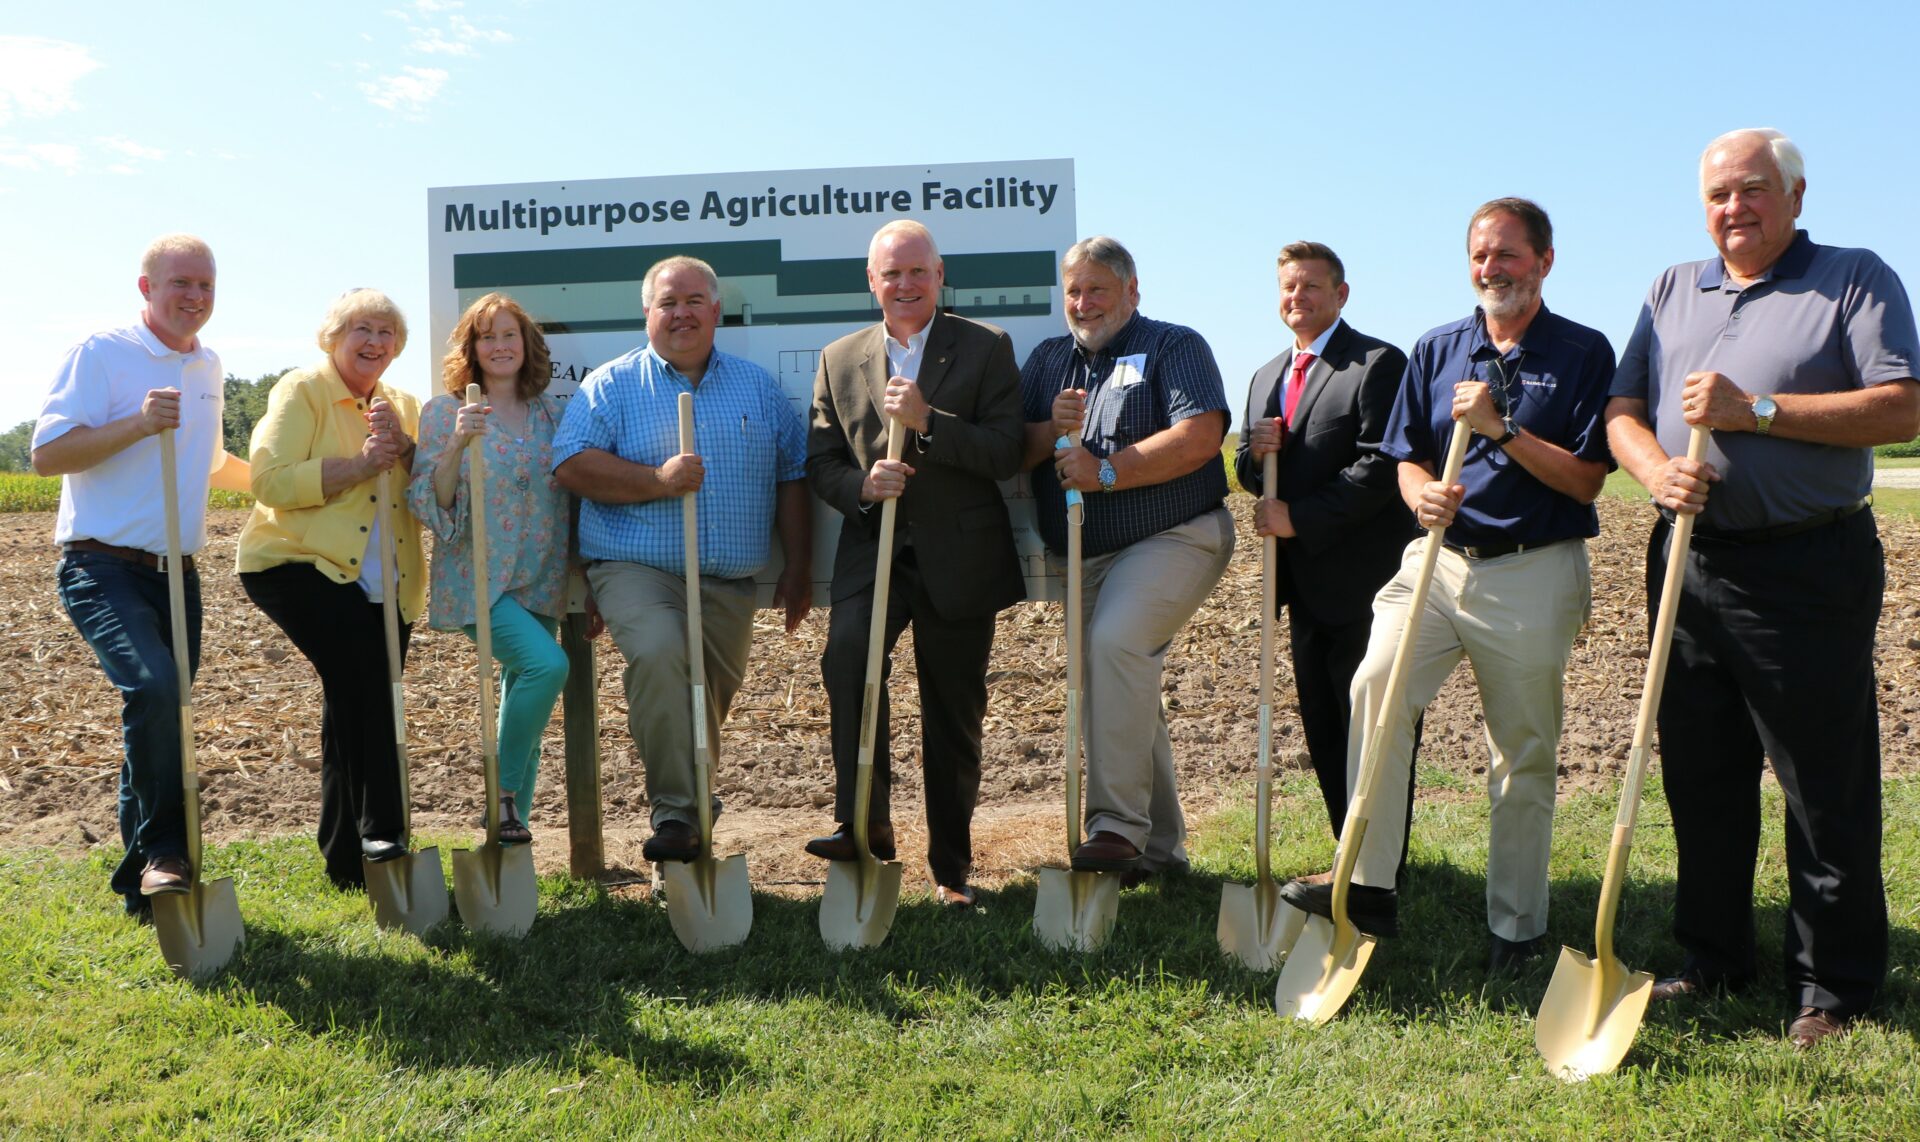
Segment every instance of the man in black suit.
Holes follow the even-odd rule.
[[[1304,732],[1334,833],[1341,832],[1348,804],[1347,770],[1351,680],[1368,646],[1374,594],[1393,576],[1417,527],[1399,497],[1395,461],[1377,451],[1408,359],[1398,348],[1352,329],[1339,315],[1350,294],[1341,259],[1324,243],[1301,241],[1285,246],[1278,258],[1280,316],[1294,334],[1295,345],[1255,372],[1235,461],[1240,483],[1257,495],[1263,492],[1263,457],[1278,451],[1278,488],[1256,511],[1256,530],[1279,538],[1278,602],[1289,611],[1291,656]]]
[[[881,501],[899,497],[885,633],[887,655],[909,621],[913,624],[922,721],[922,761],[929,839],[928,861],[941,903],[972,905],[970,824],[980,781],[983,718],[987,701],[985,676],[998,611],[1026,597],[1008,514],[996,481],[1012,477],[1021,465],[1025,428],[1011,338],[996,328],[937,311],[945,270],[929,231],[905,219],[883,226],[870,245],[867,276],[884,321],[837,340],[820,357],[809,438],[808,474],[814,493],[843,514],[832,584],[828,642],[822,661],[837,779],[837,832],[808,842],[807,852],[833,861],[857,858],[852,829],[867,651],[875,583]],[[879,700],[868,841],[878,857],[892,860],[896,848],[889,813],[889,700],[884,685]],[[886,460],[888,417],[898,418],[907,437],[901,461]]]

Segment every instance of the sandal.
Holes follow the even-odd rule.
[[[502,796],[500,800],[500,815],[499,842],[503,845],[527,844],[531,842],[531,834],[526,824],[520,819],[514,797]]]

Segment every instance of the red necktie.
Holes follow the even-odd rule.
[[[1309,352],[1296,352],[1284,399],[1283,417],[1290,428],[1304,387],[1306,372],[1316,357]]]

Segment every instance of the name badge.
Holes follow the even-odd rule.
[[[1117,358],[1111,377],[1111,384],[1118,389],[1125,389],[1143,381],[1147,360],[1146,354],[1134,354]]]

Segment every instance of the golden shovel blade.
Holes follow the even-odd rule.
[[[1278,1014],[1323,1025],[1340,1011],[1358,983],[1378,940],[1360,931],[1350,923],[1338,924],[1322,916],[1310,916],[1285,962],[1276,985],[1275,1001]]]
[[[1554,1073],[1564,1081],[1575,1082],[1616,1069],[1636,1037],[1650,999],[1654,979],[1650,973],[1629,970],[1616,959],[1607,964],[1564,946],[1536,1018],[1536,1047]]]
[[[1278,883],[1269,879],[1252,885],[1224,884],[1216,934],[1222,952],[1255,971],[1271,970],[1287,957],[1305,928],[1308,914],[1280,899]]]
[[[1040,871],[1033,928],[1042,943],[1055,950],[1068,950],[1086,953],[1098,950],[1108,939],[1116,923],[1121,874],[1044,868]]]
[[[448,917],[448,894],[437,847],[429,847],[391,860],[377,863],[362,859],[366,888],[376,922],[382,929],[403,930],[421,937]]]
[[[897,907],[902,877],[901,862],[864,858],[854,861],[830,862],[819,914],[821,936],[830,948],[837,950],[873,947],[884,941],[890,929]]]
[[[188,891],[151,896],[153,923],[165,961],[178,977],[191,980],[207,978],[225,966],[244,939],[244,926],[231,877],[209,882],[193,881]]]
[[[704,856],[689,862],[667,861],[658,865],[666,895],[666,905],[673,932],[688,951],[699,953],[740,945],[746,939],[752,927],[753,911],[746,857],[741,853],[717,860]]]
[[[475,850],[452,852],[454,896],[462,922],[470,929],[508,938],[522,938],[534,923],[537,907],[537,881],[531,849],[528,845],[487,844]]]

